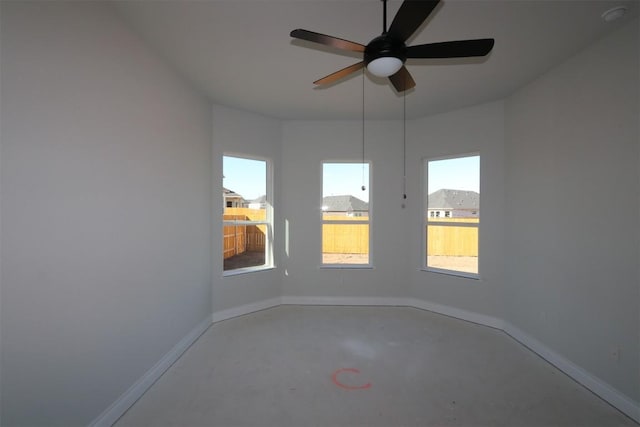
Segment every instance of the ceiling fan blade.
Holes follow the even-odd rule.
[[[296,29],[290,32],[291,37],[300,39],[333,47],[338,49],[359,52],[364,52],[365,46],[361,44],[335,37],[326,35],[319,33],[301,29]]]
[[[443,42],[411,46],[407,48],[407,58],[453,58],[470,57],[485,56],[491,51],[494,45],[494,39],[478,39],[474,40],[467,40]]]
[[[416,86],[415,82],[405,66],[402,66],[399,71],[389,77],[389,79],[398,93],[410,89]]]
[[[364,62],[360,62],[344,68],[331,74],[320,79],[315,81],[314,84],[319,85],[325,85],[330,84],[347,76],[363,68],[364,66]]]
[[[394,38],[403,42],[407,40],[417,29],[423,23],[439,2],[439,0],[405,0],[399,9],[387,33]]]

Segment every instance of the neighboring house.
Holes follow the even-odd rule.
[[[361,200],[356,197],[349,195],[340,195],[336,196],[327,196],[323,198],[322,210],[327,214],[353,216],[367,216],[369,207],[368,203]]]
[[[245,202],[242,196],[232,190],[223,187],[224,205],[227,208],[244,207]]]
[[[247,207],[251,209],[265,209],[266,207],[266,195],[263,195],[253,200],[246,202]]]
[[[451,189],[440,189],[428,195],[427,215],[431,218],[479,218],[479,193],[472,191],[467,191]]]

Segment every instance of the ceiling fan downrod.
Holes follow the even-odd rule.
[[[387,0],[382,0],[383,4],[383,33],[381,34],[386,34],[387,32]]]
[[[387,77],[397,92],[403,92],[416,86],[404,64],[407,58],[435,59],[477,57],[486,55],[493,49],[494,39],[482,39],[460,40],[407,46],[406,41],[416,32],[438,5],[441,0],[404,0],[387,29],[387,0],[381,0],[383,4],[383,33],[365,45],[336,37],[301,29],[291,30],[291,37],[328,46],[333,48],[362,54],[362,61],[344,68],[315,81],[315,85],[330,85],[365,67],[372,74],[379,77]]]

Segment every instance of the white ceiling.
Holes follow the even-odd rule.
[[[292,39],[289,34],[294,28],[302,28],[366,44],[382,32],[382,2],[378,0],[299,0],[115,1],[116,10],[148,44],[216,103],[283,119],[356,119],[362,116],[362,74],[358,73],[332,86],[321,89],[314,88],[313,81],[360,60],[357,54],[350,55],[310,43]],[[419,117],[502,98],[607,33],[627,23],[638,15],[638,2],[634,0],[443,0],[428,19],[408,41],[409,45],[451,40],[493,37],[496,41],[492,54],[479,60],[408,60],[407,67],[416,82],[416,88],[406,94],[407,117]],[[386,80],[367,75],[364,94],[368,119],[389,119],[402,117],[403,99]],[[604,10],[623,4],[630,10],[622,20],[607,24],[600,18]],[[388,0],[389,23],[401,4],[401,0]]]

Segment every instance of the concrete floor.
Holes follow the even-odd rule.
[[[378,307],[320,307],[283,306],[222,322],[212,326],[117,423],[116,427],[137,426],[420,426],[638,426],[634,422],[500,331],[412,308]]]

